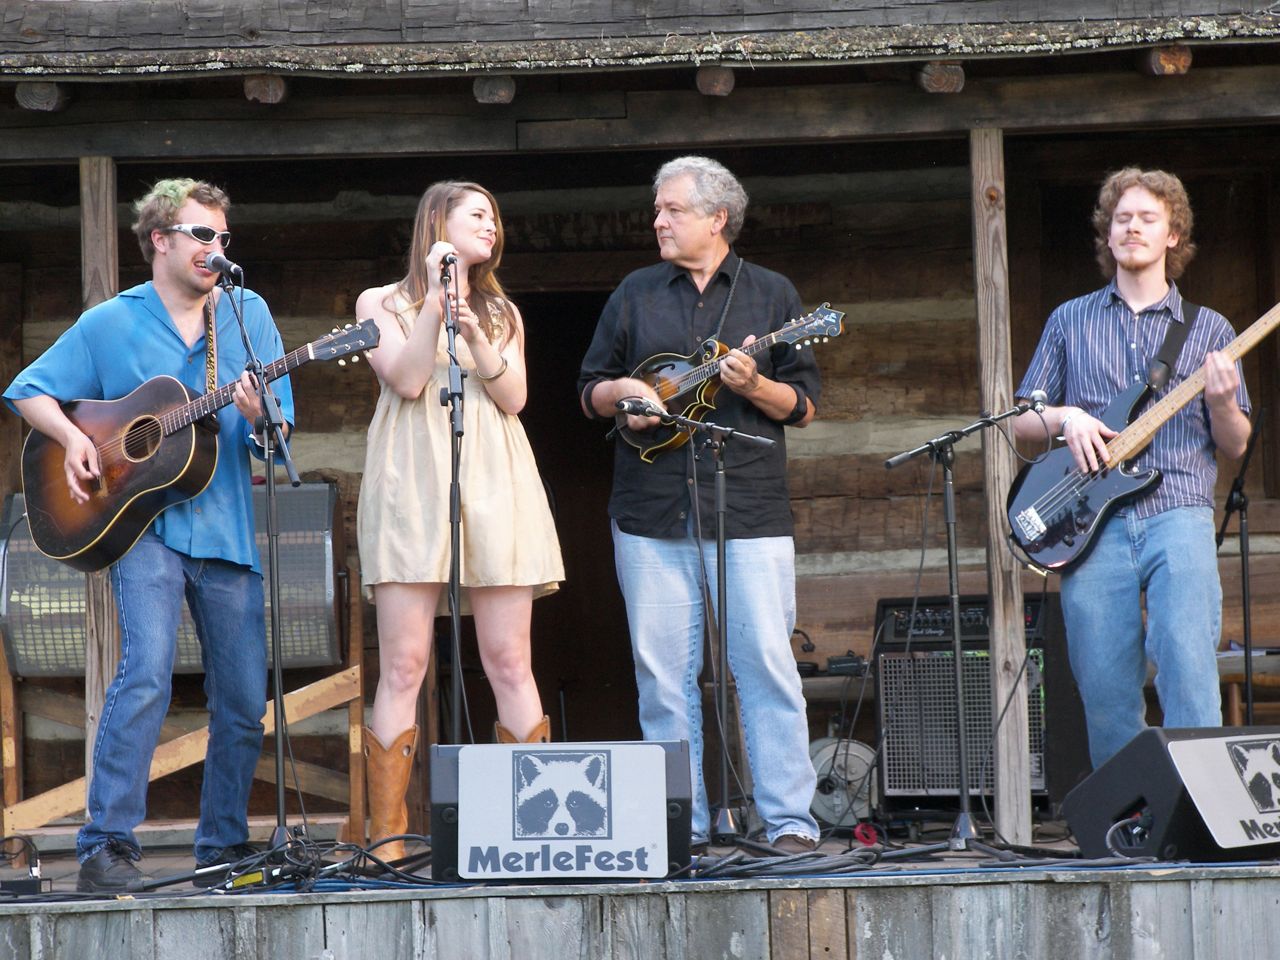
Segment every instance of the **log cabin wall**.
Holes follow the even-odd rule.
[[[298,345],[349,319],[358,292],[401,275],[414,204],[424,185],[444,177],[474,178],[496,191],[509,232],[503,276],[528,319],[532,393],[525,421],[555,502],[569,575],[563,592],[535,605],[535,671],[553,718],[573,737],[637,736],[626,624],[614,582],[605,509],[610,455],[600,429],[580,416],[572,390],[577,368],[605,296],[628,270],[655,261],[648,180],[663,159],[693,149],[716,156],[742,177],[753,200],[740,252],[793,278],[808,306],[827,300],[847,314],[845,335],[818,348],[826,386],[818,422],[789,438],[798,555],[799,625],[815,641],[814,661],[849,650],[869,655],[876,599],[920,591],[944,594],[946,579],[936,478],[925,460],[886,472],[884,458],[974,418],[980,410],[966,122],[1000,123],[1003,110],[1020,130],[1005,136],[1015,384],[1054,304],[1099,285],[1087,225],[1096,184],[1106,171],[1128,161],[1173,168],[1189,180],[1202,252],[1185,280],[1188,294],[1227,313],[1239,330],[1276,299],[1273,106],[1242,93],[1235,109],[1263,125],[1245,130],[1194,129],[1132,136],[1035,133],[1032,114],[1050,88],[1088,123],[1109,124],[1131,107],[1148,119],[1163,104],[1145,89],[1111,109],[1097,98],[1109,85],[1131,94],[1134,80],[1075,75],[1048,89],[992,69],[953,116],[904,92],[904,67],[825,72],[823,84],[789,90],[787,71],[742,80],[728,111],[690,101],[688,73],[621,74],[602,92],[581,78],[524,85],[510,121],[518,137],[497,136],[503,125],[477,114],[458,81],[437,81],[420,111],[407,84],[390,83],[387,97],[363,96],[330,81],[299,82],[281,123],[256,105],[237,104],[226,80],[166,85],[167,104],[131,83],[84,93],[72,108],[119,157],[119,200],[124,205],[158,176],[193,175],[222,183],[233,196],[234,256],[273,308],[288,346]],[[76,168],[22,160],[41,149],[52,159],[71,160],[56,122],[7,112],[0,120],[24,139],[0,143],[1,318],[20,319],[22,356],[35,357],[79,310]],[[299,430],[294,450],[304,476],[338,480],[346,507],[348,548],[354,561],[354,506],[376,386],[367,368],[312,364],[298,373]],[[1276,534],[1276,443],[1266,439],[1252,473],[1255,637],[1277,636],[1272,535]],[[961,444],[956,465],[963,592],[986,592],[984,485],[978,440]],[[1256,407],[1274,397],[1275,346],[1268,341],[1245,364]],[[1239,637],[1239,559],[1224,557],[1225,636]],[[1196,90],[1268,89],[1276,71],[1264,66],[1250,80],[1222,70]],[[491,706],[472,651],[465,663],[480,738]],[[122,287],[147,276],[131,234],[120,232]],[[0,476],[16,484],[16,421],[6,416]],[[1209,123],[1190,96],[1171,102],[1170,121]],[[377,677],[374,621],[366,606],[368,693]],[[692,108],[699,121],[681,130],[668,119]],[[206,125],[210,113],[225,113],[240,122]],[[776,126],[795,131],[794,143],[779,143]],[[138,115],[157,119],[133,134]]]

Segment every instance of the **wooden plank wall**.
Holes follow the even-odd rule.
[[[967,155],[962,142],[912,145],[833,146],[809,154],[763,148],[716,153],[743,177],[754,200],[740,247],[745,256],[792,276],[808,306],[827,300],[846,313],[846,334],[818,348],[825,386],[819,421],[788,436],[799,570],[799,624],[817,645],[804,659],[871,650],[875,603],[883,597],[946,593],[945,561],[936,475],[926,460],[886,472],[884,458],[973,419],[981,412]],[[295,162],[120,168],[122,201],[153,175],[187,172],[225,182],[232,194],[233,253],[274,309],[287,345],[301,344],[348,320],[360,290],[400,275],[417,191],[433,178],[460,174],[477,178],[498,193],[509,235],[503,274],[529,323],[532,399],[524,420],[556,502],[569,579],[560,594],[535,605],[536,673],[558,728],[562,712],[572,737],[636,735],[626,623],[613,579],[606,518],[609,456],[601,430],[578,415],[572,384],[604,296],[628,270],[654,261],[647,179],[667,155],[596,155],[585,186],[569,192],[563,185],[580,156],[323,164]],[[1107,143],[1063,150],[1071,163],[1055,167],[1043,142],[1007,142],[1014,383],[1024,369],[1048,308],[1098,284],[1086,222],[1097,181],[1116,153]],[[1260,266],[1272,228],[1257,213],[1267,208],[1269,182],[1253,174],[1225,175],[1201,171],[1191,178],[1202,252],[1187,278],[1187,290],[1243,325],[1260,313]],[[36,356],[77,313],[74,202],[54,196],[20,202],[2,184],[20,171],[0,170],[0,269],[22,280],[23,354]],[[300,419],[294,451],[303,475],[339,481],[346,510],[348,554],[355,561],[354,508],[376,385],[367,368],[312,363],[295,375]],[[1280,529],[1280,505],[1265,497],[1260,467],[1251,472],[1255,637],[1280,637],[1280,557],[1269,537]],[[986,593],[981,446],[974,438],[959,445],[956,469],[962,592]],[[1225,635],[1239,637],[1238,557],[1224,557]],[[121,233],[122,286],[147,276],[131,236]],[[469,692],[482,717],[488,695],[482,678],[469,676]],[[0,456],[0,478],[13,473],[11,445]],[[1246,364],[1251,388],[1259,383],[1260,356]],[[1043,582],[1025,574],[1023,590],[1038,593]],[[366,643],[376,643],[371,614],[366,607]],[[371,683],[376,679],[376,655],[365,657]]]
[[[191,960],[258,955],[290,960],[319,957],[341,960],[376,956],[388,960],[466,957],[472,960],[550,960],[567,956],[623,960],[688,960],[721,956],[746,960],[852,960],[864,957],[1035,957],[1041,960],[1077,960],[1082,957],[1270,957],[1280,951],[1280,932],[1264,919],[1280,894],[1280,880],[1266,867],[1243,874],[1199,869],[1163,872],[1163,878],[1085,873],[1019,876],[1017,880],[970,879],[946,884],[917,880],[772,882],[614,885],[592,888],[518,888],[420,893],[393,891],[352,896],[242,894],[232,897],[80,903],[0,908],[0,935],[15,956],[123,956],[163,960]]]

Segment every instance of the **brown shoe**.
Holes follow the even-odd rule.
[[[524,737],[517,736],[500,722],[494,721],[494,734],[495,742],[502,744],[531,743],[550,743],[550,724],[549,717],[545,715]]]
[[[414,725],[397,736],[390,746],[384,745],[369,727],[364,730],[367,790],[370,822],[369,831],[371,844],[376,844],[384,838],[406,833],[408,817],[405,796],[411,773],[418,735],[418,727]],[[403,841],[395,840],[376,846],[373,853],[384,862],[402,859],[405,855]]]
[[[817,840],[806,836],[795,834],[786,834],[779,837],[770,844],[776,850],[785,855],[799,855],[815,851],[817,844]]]

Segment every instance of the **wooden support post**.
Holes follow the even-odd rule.
[[[116,164],[111,157],[81,157],[80,164],[81,233],[82,257],[82,307],[86,309],[114,296],[119,289],[116,204],[117,194]],[[103,571],[86,575],[85,770],[84,786],[87,791],[92,774],[92,760],[97,728],[106,691],[119,660],[119,630],[108,575]]]
[[[15,99],[19,106],[26,110],[42,112],[58,112],[65,108],[70,99],[67,87],[56,82],[44,81],[19,82],[15,91]]]
[[[515,94],[515,81],[510,75],[477,76],[473,82],[473,96],[477,102],[487,104],[508,104],[513,101]]]
[[[1139,53],[1138,58],[1138,69],[1143,73],[1153,76],[1181,76],[1188,73],[1192,63],[1192,52],[1190,47],[1180,44],[1174,44],[1150,48]]]
[[[1026,653],[1022,593],[1017,569],[1003,542],[1005,497],[1014,477],[1014,454],[999,436],[988,429],[983,435],[990,625],[990,652],[993,722],[1004,712],[995,734],[995,823],[1002,836],[1014,844],[1028,844],[1031,838],[1030,777],[1026,673],[1020,670]],[[970,132],[971,195],[982,409],[998,412],[1012,405],[1005,181],[1002,130],[980,127]]]
[[[732,68],[718,65],[707,65],[698,68],[696,75],[696,86],[699,92],[706,96],[728,96],[734,88],[735,80]]]
[[[926,62],[915,74],[915,80],[918,87],[926,92],[949,94],[959,93],[965,85],[965,72],[962,64],[956,61],[938,61]]]
[[[362,845],[365,841],[366,810],[364,734],[364,698],[362,694],[348,702],[348,743],[349,747],[348,782],[349,793],[348,806],[347,837]],[[363,690],[363,609],[361,593],[361,578],[358,568],[349,570],[343,584],[347,590],[345,608],[347,653],[346,667],[357,671],[360,686]]]

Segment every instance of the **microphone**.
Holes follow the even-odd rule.
[[[1044,412],[1049,397],[1045,391],[1037,389],[1032,391],[1029,398],[1031,402],[1030,409],[1039,414]]]
[[[443,267],[457,264],[457,256],[453,253],[447,253],[442,258],[441,262]]]
[[[231,261],[221,254],[211,254],[206,256],[205,261],[205,268],[210,271],[231,275],[243,276],[242,268],[237,264]]]
[[[621,412],[628,414],[640,416],[661,417],[666,415],[666,411],[659,407],[650,400],[642,397],[632,397],[618,400],[615,407]]]

